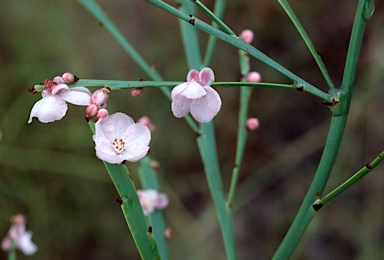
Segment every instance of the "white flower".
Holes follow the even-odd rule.
[[[30,114],[29,118],[28,123],[31,123],[33,117],[37,117],[39,121],[43,123],[54,122],[54,121],[62,119],[65,115],[68,108],[66,102],[73,103],[71,104],[86,106],[91,104],[91,92],[86,88],[82,87],[78,87],[70,88],[66,85],[61,77],[55,77],[53,81],[46,81],[45,85],[46,89],[42,93],[42,99],[35,103]]]
[[[93,137],[95,144],[96,154],[98,158],[112,164],[119,164],[126,160],[133,162],[137,161],[145,156],[149,149],[149,144],[151,137],[150,131],[147,126],[140,123],[134,123],[132,118],[123,113],[116,113],[104,118],[102,118],[97,121],[95,125],[95,134]]]
[[[137,190],[138,196],[143,209],[145,215],[148,215],[152,213],[157,209],[162,209],[166,207],[169,203],[169,201],[167,195],[163,193],[160,193],[153,189],[149,189],[145,190]]]
[[[172,103],[171,105],[172,111],[175,117],[180,118],[184,116],[190,112],[194,119],[203,123],[211,121],[215,115],[219,112],[222,103],[219,95],[210,85],[214,80],[214,74],[211,68],[204,68],[199,72],[193,69],[187,74],[187,82],[181,84],[175,87],[172,91]]]
[[[1,247],[4,251],[8,251],[15,247],[19,249],[26,255],[30,255],[34,254],[37,250],[37,246],[31,241],[32,233],[31,231],[25,231],[25,217],[20,214],[13,217],[13,223],[7,235],[2,242]]]

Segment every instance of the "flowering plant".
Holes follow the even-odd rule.
[[[188,257],[199,259],[214,255],[218,258],[236,259],[249,253],[254,257],[257,251],[262,258],[286,259],[291,257],[316,213],[326,204],[345,191],[373,169],[384,159],[383,153],[365,165],[340,186],[336,181],[326,186],[333,168],[351,172],[356,169],[335,167],[352,101],[352,94],[365,27],[373,12],[373,0],[358,0],[357,8],[342,78],[336,79],[330,76],[319,53],[286,0],[278,0],[307,46],[326,83],[326,91],[303,65],[303,70],[293,67],[291,71],[273,59],[275,53],[271,51],[266,55],[257,48],[264,39],[259,31],[245,30],[237,34],[223,20],[225,1],[217,1],[213,12],[200,1],[182,1],[176,6],[160,0],[146,0],[151,4],[179,18],[187,66],[178,68],[177,55],[171,58],[167,54],[165,63],[147,63],[114,24],[101,7],[92,0],[78,0],[98,20],[101,30],[107,30],[146,75],[138,74],[133,67],[116,66],[117,62],[88,62],[76,56],[77,68],[85,69],[75,73],[103,77],[111,66],[125,68],[121,75],[128,80],[88,79],[67,73],[34,86],[30,91],[35,94],[41,92],[42,98],[31,106],[28,129],[40,129],[41,123],[51,123],[63,119],[61,123],[44,125],[45,132],[23,140],[22,148],[12,153],[12,147],[4,145],[0,159],[8,162],[19,161],[11,166],[25,171],[24,165],[30,165],[33,170],[44,172],[48,169],[63,175],[62,161],[79,162],[83,167],[74,166],[67,169],[68,176],[86,176],[89,182],[99,178],[99,166],[104,166],[117,192],[116,199],[142,259],[163,259]],[[319,101],[314,104],[329,112],[330,124],[328,135],[324,145],[319,143],[322,132],[306,133],[299,120],[315,120],[319,114],[306,109],[312,98]],[[11,243],[28,252],[37,250],[24,226],[19,240],[11,230],[4,241],[5,251]],[[299,187],[309,185],[297,216],[290,227],[278,224],[288,223],[293,213],[284,215],[278,210],[294,208],[297,194],[305,193],[300,188],[292,189],[292,181]],[[306,178],[311,174],[292,176],[303,169],[308,173],[313,169],[308,166],[300,167],[310,153],[314,157],[321,154],[312,182]],[[267,199],[260,195],[262,188],[269,187],[270,182],[274,182],[274,188],[283,186],[284,196],[275,195]],[[36,189],[32,192],[19,195],[28,201],[26,205],[35,205],[36,198],[45,198],[44,189]],[[48,183],[48,189],[82,199],[76,186],[67,189]],[[82,110],[69,110],[72,114],[64,118],[68,109],[68,103],[86,107],[79,114],[86,119],[82,124],[70,120]],[[60,150],[57,145],[61,138],[74,145],[75,155]],[[286,91],[284,95],[270,97],[268,92],[251,92],[260,88]],[[281,218],[277,224],[259,208],[260,203]],[[11,124],[3,124],[13,131],[3,131],[18,140],[18,128]],[[261,243],[258,238],[265,230],[275,238]],[[92,198],[101,197],[101,190],[86,184],[92,191]],[[230,49],[215,48],[218,39],[229,44]],[[160,39],[170,43],[173,27],[167,27],[167,36]],[[299,60],[297,48],[303,46],[295,44],[294,59],[289,59],[285,64]],[[199,38],[198,29],[209,34],[208,42]],[[296,138],[289,147],[276,141],[288,139]],[[252,70],[254,60],[260,61],[260,73]],[[286,103],[282,114],[275,112],[276,107]],[[252,210],[252,217],[243,215],[241,209]],[[55,147],[46,153],[41,153],[49,143]],[[181,131],[185,120],[189,132],[184,135]],[[198,18],[206,14],[212,25]],[[28,144],[36,144],[40,149],[29,150]],[[265,219],[277,226],[264,227]],[[66,126],[72,128],[71,134],[63,134]],[[191,138],[196,138],[196,148],[189,142]],[[217,248],[217,240],[223,243],[223,250]],[[169,236],[177,239],[175,243],[168,243]],[[92,148],[90,153],[82,152],[81,148]],[[14,160],[15,154],[22,155],[22,160]],[[329,193],[323,192],[330,186],[335,188]],[[116,248],[127,248],[122,241]],[[164,93],[167,100],[159,97],[158,92]],[[33,178],[29,179],[34,183],[45,183]],[[28,160],[32,155],[41,156],[34,160]],[[161,72],[173,81],[165,81]],[[34,239],[42,239],[35,230]],[[72,244],[82,244],[84,239],[80,239]],[[237,53],[238,65],[232,58]],[[85,199],[87,206],[95,202]],[[89,132],[81,133],[82,125]],[[61,132],[53,131],[57,124]],[[240,18],[236,27],[243,26]],[[46,212],[50,205],[39,210]],[[197,150],[200,156],[199,160],[194,154]],[[204,56],[201,47],[207,47]],[[311,78],[311,84],[302,75]],[[282,177],[287,171],[291,177]],[[213,56],[215,49],[220,56]],[[35,209],[26,207],[33,214]],[[244,3],[236,2],[236,8]],[[268,66],[276,72],[268,72]],[[100,46],[98,41],[94,41],[95,46]],[[289,165],[296,165],[295,171]],[[137,48],[145,48],[145,43]],[[177,52],[170,46],[173,54]]]

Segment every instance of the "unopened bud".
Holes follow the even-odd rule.
[[[109,114],[107,109],[103,108],[101,109],[97,112],[97,118],[99,119],[108,117]]]
[[[256,118],[249,118],[246,123],[246,126],[248,130],[254,130],[258,128],[260,124],[258,119]]]
[[[171,239],[175,237],[176,233],[174,229],[169,227],[165,229],[164,234],[167,239]]]
[[[131,95],[134,97],[139,97],[142,93],[143,92],[143,88],[135,88],[131,90]]]
[[[62,76],[62,80],[63,78],[64,82],[69,84],[78,81],[78,78],[76,76],[69,72],[64,73]]]
[[[254,37],[254,35],[252,31],[248,29],[244,30],[243,30],[240,35],[240,38],[244,40],[245,42],[250,43],[253,41]]]
[[[155,160],[151,160],[150,163],[151,168],[155,170],[159,168],[160,167],[160,163],[159,162]]]
[[[98,107],[94,104],[90,104],[86,109],[86,115],[90,117],[93,117],[97,115],[98,111]]]
[[[250,82],[259,82],[261,81],[261,77],[260,73],[256,72],[252,71],[254,72],[250,72],[247,76],[247,81]]]
[[[105,107],[107,101],[108,101],[110,89],[108,87],[104,87],[104,88],[97,90],[92,94],[91,98],[91,102],[97,106],[98,108],[103,107]]]
[[[144,117],[139,118],[138,123],[144,124],[144,125],[148,127],[151,132],[154,131],[155,127],[153,123],[151,121],[149,117],[145,116],[142,116]]]

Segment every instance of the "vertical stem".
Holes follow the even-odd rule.
[[[306,195],[297,215],[292,224],[289,230],[275,254],[273,259],[285,259],[290,257],[299,242],[313,217],[315,212],[312,206],[316,199],[316,193],[322,193],[328,180],[329,176],[334,164],[341,142],[347,119],[349,110],[356,71],[366,23],[366,18],[364,15],[367,0],[360,0],[357,9],[354,21],[347,55],[345,68],[341,87],[339,104],[335,105],[332,109],[332,118],[324,150],[319,165],[312,183]]]

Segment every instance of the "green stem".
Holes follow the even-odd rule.
[[[138,197],[135,185],[130,177],[127,167],[124,165],[112,164],[105,162],[103,162],[117,191],[121,200],[122,200],[121,207],[124,216],[132,235],[142,259],[150,260],[155,259],[160,259],[160,257],[155,238],[152,233],[148,232],[148,225],[144,215],[143,210]],[[93,134],[95,131],[94,123],[90,120],[89,125]]]
[[[370,172],[378,165],[384,160],[384,153],[383,151],[380,155],[375,158],[372,162],[368,163],[355,174],[350,178],[323,198],[318,200],[313,204],[313,208],[317,211],[319,209],[325,204],[342,193]]]
[[[295,85],[301,85],[305,91],[309,91],[318,97],[322,98],[323,100],[330,101],[333,97],[329,94],[327,94],[304,80],[288,70],[284,67],[273,60],[257,49],[251,45],[245,42],[237,37],[231,36],[194,17],[192,18],[188,15],[180,11],[166,3],[162,1],[156,0],[146,0],[150,3],[172,14],[189,23],[193,24],[194,27],[199,29],[212,35],[248,53],[255,58],[261,61],[267,65],[271,67],[283,75],[295,82]]]
[[[159,73],[152,68],[141,56],[125,38],[110,19],[102,9],[98,6],[94,0],[79,0],[82,5],[101,22],[106,29],[110,32],[113,37],[120,45],[124,50],[152,80],[157,81],[162,81],[162,78]],[[188,114],[184,118],[193,131],[197,132],[198,130],[196,124]],[[160,89],[168,99],[171,99],[171,91],[167,88],[160,88]]]
[[[204,57],[202,67],[207,67],[211,60],[214,52],[217,40],[217,38],[212,35],[209,35],[206,52]],[[218,19],[222,19],[226,4],[226,0],[217,0],[216,2],[215,0],[214,13]],[[215,23],[214,22],[212,26],[215,28],[217,28],[217,24]]]
[[[163,214],[161,210],[156,210],[151,214],[149,214],[148,218],[149,222],[153,229],[153,233],[155,237],[161,258],[163,260],[169,259],[168,249],[165,237],[165,224]],[[149,156],[146,156],[139,161],[140,166],[138,170],[141,183],[144,189],[153,189],[159,192],[159,186],[156,173],[151,166],[151,160]]]
[[[337,92],[337,90],[334,85],[328,72],[321,58],[321,57],[316,50],[312,42],[301,24],[295,14],[286,0],[278,0],[278,1],[289,17],[293,23],[303,39],[311,53],[317,64],[333,95],[336,96]]]
[[[201,130],[201,135],[197,139],[199,149],[203,162],[207,180],[218,217],[222,233],[227,259],[231,260],[236,258],[236,249],[231,209],[227,203],[223,191],[223,187],[218,160],[214,133],[212,121],[208,123],[200,124]]]
[[[250,98],[252,93],[252,88],[242,86],[240,89],[240,104],[238,124],[238,133],[236,149],[235,161],[235,165],[232,171],[232,175],[227,203],[230,207],[232,204],[235,193],[240,172],[242,162],[247,138],[247,130],[246,125],[249,103]],[[250,71],[250,65],[249,56],[243,51],[239,50],[239,57],[240,69],[242,76],[241,82],[246,82],[246,78]]]
[[[358,59],[360,52],[366,21],[363,18],[364,8],[366,0],[360,0],[357,9],[354,21],[347,55],[346,62],[340,94],[340,103],[332,108],[332,119],[327,139],[321,159],[312,183],[306,195],[297,215],[294,220],[289,230],[275,254],[273,259],[285,259],[290,257],[299,242],[315,213],[315,211],[312,206],[317,199],[316,195],[322,193],[328,180],[329,176],[334,164],[341,142],[347,119],[352,95],[353,85],[355,77]]]
[[[207,16],[211,18],[223,31],[232,36],[237,36],[223,21],[219,18],[208,8],[200,1],[198,0],[193,0],[192,2],[201,9],[201,10],[207,14]]]

